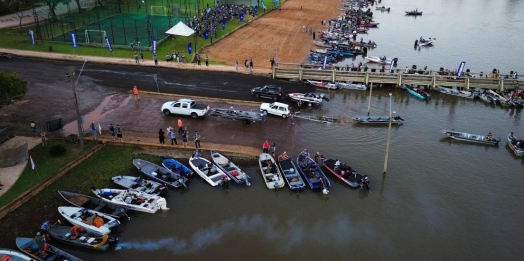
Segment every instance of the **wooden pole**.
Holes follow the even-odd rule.
[[[371,99],[373,84],[372,82],[370,85],[370,94],[368,102],[368,108],[367,113],[368,117],[370,115]]]
[[[388,161],[388,157],[390,144],[391,131],[392,121],[392,108],[391,110],[392,93],[389,93],[390,99],[390,107],[389,122],[388,135],[387,140],[387,144],[385,158],[383,173],[384,174],[386,174]]]

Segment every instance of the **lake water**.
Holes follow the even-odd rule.
[[[392,91],[392,109],[405,120],[405,125],[392,128],[390,153],[387,174],[382,174],[388,128],[361,126],[350,124],[325,124],[297,119],[294,131],[281,133],[289,138],[289,144],[279,144],[279,150],[286,150],[293,156],[306,147],[312,152],[318,151],[330,158],[337,158],[370,177],[372,192],[351,189],[330,176],[333,186],[329,195],[308,191],[297,194],[286,189],[276,192],[265,189],[256,165],[246,169],[254,179],[251,187],[212,188],[197,178],[192,182],[190,191],[171,191],[168,200],[169,211],[152,215],[133,213],[133,219],[123,224],[119,250],[106,253],[87,252],[63,247],[88,260],[383,260],[519,260],[524,248],[523,233],[524,207],[521,201],[524,194],[524,160],[514,157],[504,140],[511,130],[520,138],[524,137],[521,110],[490,107],[481,102],[434,94],[432,100],[424,102],[408,95],[405,90],[387,90],[375,89],[372,98],[372,115],[385,115],[389,113],[390,99],[388,93]],[[399,57],[401,67],[413,64],[454,68],[463,60],[467,61],[467,67],[475,71],[487,71],[495,67],[504,72],[515,70],[523,72],[522,55],[524,1],[470,1],[453,0],[392,2],[384,0],[382,4],[393,8],[390,13],[374,12],[380,28],[369,32],[369,38],[379,42],[379,47],[369,54]],[[305,113],[344,117],[367,114],[367,92],[341,91],[330,95],[331,100],[321,109]],[[490,132],[503,139],[499,146],[486,146],[450,141],[439,131],[444,128],[483,134]],[[413,41],[421,36],[437,38],[436,46],[418,51],[412,49]],[[416,8],[424,11],[424,15],[416,18],[403,16],[403,11]]]

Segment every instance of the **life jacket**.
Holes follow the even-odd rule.
[[[7,255],[6,255],[2,257],[0,257],[0,261],[11,261],[12,260],[11,256]]]
[[[104,221],[103,218],[102,218],[98,216],[96,217],[95,217],[93,221],[93,225],[97,227],[98,228],[104,225]]]

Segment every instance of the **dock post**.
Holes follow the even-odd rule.
[[[335,81],[336,77],[336,72],[333,68],[332,73],[332,83],[333,83],[337,82]]]
[[[435,89],[436,87],[436,76],[434,73],[432,76],[432,89]]]
[[[466,91],[469,91],[470,87],[470,81],[469,77],[466,77],[465,80],[465,85]]]
[[[398,80],[397,87],[403,86],[402,85],[402,73],[397,72],[398,76]]]
[[[303,79],[303,68],[299,68],[299,80],[302,81]]]
[[[504,89],[504,80],[501,76],[501,78],[499,78],[499,92],[500,92],[502,93]]]
[[[275,79],[276,77],[276,66],[273,66],[272,71],[272,78]]]
[[[369,72],[365,72],[365,84],[367,85],[369,82]]]

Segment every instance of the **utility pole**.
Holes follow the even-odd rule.
[[[75,68],[71,67],[69,73],[69,77],[71,81],[72,89],[74,98],[75,108],[77,116],[78,132],[80,137],[80,141],[82,148],[84,145],[83,130],[81,118],[79,108],[76,92],[75,85],[76,87],[76,83],[74,78],[75,72],[74,74],[74,69]]]
[[[383,174],[386,174],[388,161],[388,157],[390,144],[391,131],[392,119],[393,114],[391,105],[392,101],[392,93],[389,93],[390,99],[389,100],[390,105],[389,122],[388,135],[387,140],[387,144],[385,156],[385,160],[384,165]]]

